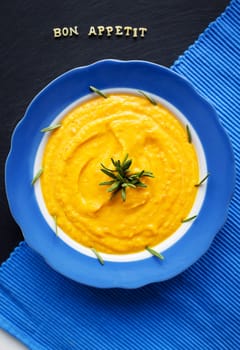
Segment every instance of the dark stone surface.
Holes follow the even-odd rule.
[[[180,0],[148,0],[122,1],[104,0],[100,1],[92,0],[85,2],[78,0],[71,0],[64,2],[53,0],[40,0],[36,1],[26,0],[5,1],[1,1],[0,15],[0,31],[1,35],[0,48],[1,63],[0,68],[1,77],[0,102],[1,109],[0,118],[1,123],[0,134],[0,262],[5,260],[13,249],[22,238],[21,231],[10,214],[5,193],[4,178],[4,170],[5,162],[10,146],[11,135],[16,124],[20,120],[32,98],[49,82],[58,75],[74,67],[88,64],[97,60],[107,58],[128,59],[140,59],[147,60],[167,66],[171,66],[176,58],[181,54],[196,40],[198,36],[224,9],[229,2],[225,0],[200,1]],[[117,25],[148,28],[145,38],[119,37],[113,36],[109,38],[88,37],[89,27],[93,25],[113,26]],[[77,37],[53,39],[52,31],[53,27],[77,26],[81,35]]]

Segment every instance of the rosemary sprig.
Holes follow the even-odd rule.
[[[99,255],[99,251],[98,253],[95,248],[90,248],[97,258],[100,264],[103,265],[104,265],[104,261],[100,254]]]
[[[35,175],[32,180],[31,184],[34,185],[40,177],[41,176],[43,172],[43,168],[40,168]]]
[[[136,90],[145,97],[148,101],[154,105],[157,105],[157,103],[151,96],[147,94],[143,91],[141,90]]]
[[[43,133],[52,131],[61,127],[62,126],[60,123],[58,124],[51,125],[45,128],[41,129],[41,133],[42,131]]]
[[[145,247],[145,248],[147,251],[161,260],[164,260],[164,256],[156,251],[156,250],[153,249],[148,246]]]
[[[200,182],[194,185],[195,187],[199,187],[200,186],[206,181],[210,174],[209,172]]]
[[[89,86],[89,89],[93,92],[94,92],[100,96],[104,98],[105,98],[109,97],[100,90],[93,86]]]
[[[132,159],[128,159],[128,155],[127,153],[122,162],[119,160],[114,160],[112,157],[111,159],[114,169],[108,169],[105,165],[101,163],[101,171],[105,174],[114,180],[109,181],[105,181],[98,184],[101,185],[110,185],[107,191],[112,193],[113,195],[120,191],[123,202],[126,200],[126,191],[127,187],[131,188],[135,188],[140,187],[145,188],[148,186],[139,180],[143,177],[149,177],[153,178],[154,176],[152,172],[147,171],[143,170],[139,172],[130,174],[129,169],[132,163]]]
[[[194,216],[187,218],[181,220],[182,223],[184,223],[194,220],[197,216],[198,215],[194,215]]]
[[[187,136],[189,144],[190,143],[192,143],[192,137],[189,126],[187,124],[186,126]]]

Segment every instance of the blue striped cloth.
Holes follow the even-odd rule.
[[[44,350],[120,349],[193,350],[240,350],[240,310],[239,306],[240,296],[239,266],[240,228],[240,186],[238,177],[236,191],[230,207],[227,222],[217,236],[208,252],[192,267],[177,277],[164,283],[154,284],[135,290],[100,290],[78,284],[58,274],[46,265],[42,258],[36,254],[23,242],[0,269],[0,326],[18,338],[31,349]],[[240,0],[235,0],[217,20],[208,27],[198,40],[174,65],[172,69],[188,78],[201,93],[213,102],[219,114],[222,123],[230,135],[235,152],[237,172],[240,166],[239,131],[240,107]]]

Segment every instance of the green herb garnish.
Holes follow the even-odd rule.
[[[194,216],[184,219],[181,220],[182,223],[184,223],[194,220],[197,216],[198,215],[194,215]]]
[[[143,170],[139,172],[135,173],[129,173],[129,169],[132,163],[132,159],[128,159],[128,153],[122,162],[119,160],[115,161],[112,157],[111,159],[114,169],[110,169],[101,163],[101,171],[105,174],[114,180],[99,183],[99,185],[110,185],[107,191],[112,193],[113,195],[120,191],[121,191],[121,196],[123,201],[127,200],[126,199],[126,191],[127,187],[131,188],[135,188],[140,187],[145,188],[148,186],[139,180],[143,177],[149,177],[153,178],[154,176],[152,172],[147,171]]]
[[[90,248],[97,258],[100,264],[103,265],[104,265],[104,261],[100,254],[97,252],[95,248]]]
[[[59,128],[63,125],[60,124],[54,124],[56,125],[51,125],[45,128],[41,129],[41,132],[45,133],[43,132],[49,132]]]
[[[161,260],[164,260],[164,256],[148,246],[145,247],[145,248],[147,251]]]
[[[53,217],[55,225],[55,233],[58,237],[58,230],[57,217],[55,214]]]
[[[199,187],[200,186],[206,181],[210,174],[208,173],[199,183],[195,184],[195,187]]]
[[[43,168],[40,168],[36,174],[35,175],[33,179],[32,180],[31,184],[34,185],[38,179],[39,179],[43,172]]]
[[[188,125],[186,125],[187,136],[189,144],[190,143],[192,143],[192,136]]]
[[[141,90],[136,90],[141,94],[146,98],[147,98],[148,101],[154,105],[157,105],[157,103],[151,96],[147,94],[143,91]]]
[[[109,97],[100,90],[93,86],[89,86],[89,89],[93,92],[94,92],[100,96],[104,98],[105,98]]]

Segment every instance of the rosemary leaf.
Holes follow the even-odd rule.
[[[198,215],[194,215],[194,216],[187,218],[181,220],[182,223],[184,223],[194,220],[197,216]]]
[[[101,163],[102,168],[103,168],[108,171],[113,172],[114,172],[114,171],[110,169],[105,166],[103,166],[105,165]]]
[[[139,177],[138,178],[142,177],[145,172],[143,169],[142,171],[135,175]]]
[[[116,165],[116,163],[114,159],[112,157],[111,159],[112,163],[115,167]],[[106,166],[102,165],[102,162],[101,164],[104,168]]]
[[[192,136],[188,125],[186,125],[187,136],[189,144],[190,143],[192,143]]]
[[[136,183],[136,187],[146,188],[147,186],[147,185],[139,181],[139,182]]]
[[[126,201],[126,188],[122,188],[121,191],[121,196],[123,201]]]
[[[145,247],[145,248],[148,252],[157,257],[161,260],[164,260],[164,256],[148,246]]]
[[[145,170],[141,176],[144,176],[154,178],[154,176],[152,172],[147,172]]]
[[[118,190],[120,186],[120,182],[117,182],[117,181],[113,183],[111,187],[106,191],[108,192],[113,192]]]
[[[93,92],[94,92],[100,96],[104,98],[105,98],[109,97],[106,95],[101,91],[95,87],[93,86],[89,86],[89,89]]]
[[[97,258],[100,264],[103,265],[104,265],[104,261],[100,254],[99,255],[99,251],[98,253],[95,248],[90,248]]]
[[[131,183],[135,185],[141,183],[141,181],[137,178],[135,178],[131,180]],[[139,187],[141,187],[140,185]]]
[[[55,233],[58,237],[58,230],[57,217],[55,214],[53,217],[55,225]]]
[[[44,132],[49,132],[59,128],[63,125],[59,124],[53,124],[55,125],[51,125],[45,128],[41,129],[41,132],[46,133]]]
[[[43,168],[40,168],[36,174],[35,175],[33,179],[32,180],[31,184],[34,185],[40,177],[41,176],[43,172]]]
[[[127,160],[128,158],[128,154],[126,154],[124,158],[122,163],[124,164]]]
[[[127,185],[125,186],[123,187],[127,187],[136,188],[137,186],[131,183],[126,183],[122,185]]]
[[[116,169],[118,173],[121,178],[121,180],[124,176],[124,172],[121,166],[120,160],[119,159],[116,163]]]
[[[113,180],[111,181],[107,181],[99,183],[100,186],[105,185],[111,185],[116,182]]]
[[[199,187],[200,186],[206,181],[210,174],[208,173],[199,183],[195,184],[195,187]]]
[[[131,182],[133,183],[133,181],[138,181],[140,177],[138,174],[133,174],[128,177]]]
[[[117,179],[116,175],[113,174],[111,170],[101,169],[100,168],[101,171],[110,177],[114,179]]]
[[[125,170],[129,169],[130,165],[131,167],[132,161],[133,160],[127,160],[129,161],[125,161],[125,163],[123,165],[123,170]]]
[[[147,94],[143,91],[142,90],[138,90],[138,92],[144,96],[146,99],[147,97],[147,99],[151,104],[156,105],[157,105],[157,103],[151,96]]]

